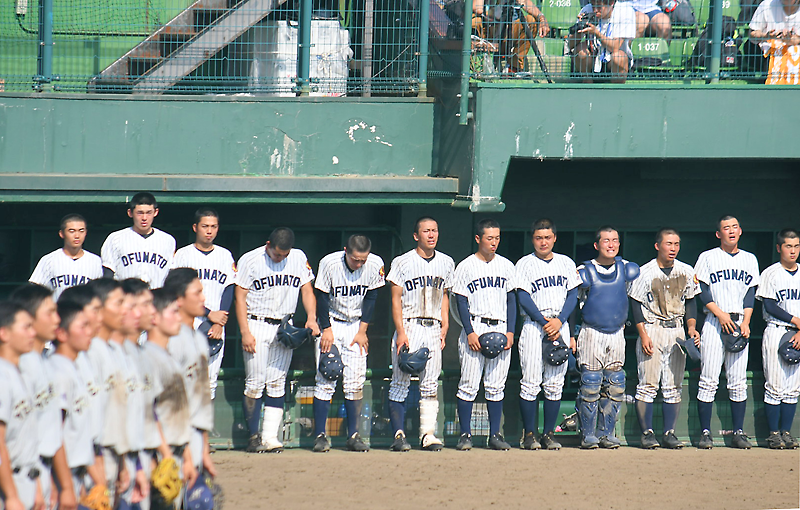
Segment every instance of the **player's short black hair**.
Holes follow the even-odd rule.
[[[160,313],[167,307],[173,303],[177,300],[177,295],[170,289],[162,288],[152,290],[153,296],[153,304],[157,312]]]
[[[159,208],[157,202],[153,194],[148,192],[139,192],[134,195],[130,200],[128,204],[128,210],[133,211],[137,205],[152,205],[155,209]]]
[[[500,225],[497,221],[493,219],[488,218],[482,220],[477,223],[475,231],[475,235],[479,237],[483,236],[485,229],[491,228],[495,228],[500,229]]]
[[[66,288],[61,294],[58,299],[58,303],[67,302],[76,304],[83,308],[90,304],[93,299],[97,297],[97,294],[91,286],[86,284]]]
[[[183,297],[186,293],[188,287],[194,280],[198,279],[198,274],[195,269],[183,267],[170,270],[165,280],[163,287],[168,289],[174,293],[178,297]]]
[[[660,243],[665,235],[676,235],[680,237],[680,233],[676,229],[669,227],[665,227],[658,230],[655,236],[655,243]]]
[[[107,278],[94,279],[88,284],[95,294],[104,305],[110,293],[119,288],[121,288],[121,283],[115,279]]]
[[[203,217],[213,217],[219,219],[219,215],[217,211],[209,207],[201,207],[195,212],[194,219],[194,224],[198,224]]]
[[[17,288],[10,294],[9,299],[23,307],[31,316],[35,317],[37,311],[45,299],[52,296],[52,291],[44,286],[30,282]]]
[[[349,237],[347,241],[345,249],[346,249],[347,253],[360,252],[358,253],[370,252],[372,245],[371,241],[368,237],[364,235],[354,234]]]
[[[720,217],[717,221],[716,227],[716,231],[720,231],[721,227],[721,222],[726,221],[733,219],[738,219],[737,217],[729,214],[726,214],[721,216]]]
[[[615,228],[609,225],[604,225],[602,226],[596,230],[595,235],[595,242],[599,242],[602,233],[605,232],[615,232],[619,235],[619,231]]]
[[[121,282],[123,291],[125,294],[137,296],[141,294],[145,291],[149,289],[149,285],[142,280],[137,278],[128,278]]]
[[[271,247],[286,251],[290,250],[294,247],[295,237],[294,233],[290,228],[284,227],[278,227],[272,231],[268,239],[268,241]]]
[[[23,306],[16,302],[9,300],[0,301],[0,328],[5,328],[10,327],[14,323],[19,312],[27,312]]]
[[[65,301],[59,300],[57,304],[57,308],[60,319],[60,327],[65,330],[68,330],[75,318],[83,311],[83,307],[73,301]]]
[[[557,229],[555,223],[551,219],[547,218],[542,218],[534,221],[531,226],[531,236],[538,230],[551,230],[554,235],[557,234]]]
[[[66,215],[62,218],[60,222],[60,226],[59,230],[63,232],[66,228],[67,223],[72,222],[83,222],[86,227],[87,224],[86,219],[81,215],[77,213],[71,213]]]
[[[780,231],[776,236],[776,242],[778,246],[779,246],[785,243],[786,239],[795,239],[800,238],[800,235],[796,229],[790,228],[785,228]]]
[[[436,223],[438,229],[438,220],[437,220],[431,216],[426,215],[421,217],[416,220],[414,227],[414,233],[419,233],[419,231],[421,223],[428,221],[432,221]]]

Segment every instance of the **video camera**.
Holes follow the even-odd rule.
[[[569,28],[569,34],[573,35],[584,29],[588,28],[588,25],[591,24],[596,25],[598,20],[594,14],[590,13],[577,21],[576,23]]]

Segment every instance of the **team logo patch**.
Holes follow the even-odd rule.
[[[238,271],[238,269],[235,261],[232,265],[232,269],[234,273],[237,273]]]
[[[697,276],[698,275],[694,275],[694,282],[696,285],[699,284],[699,280]]]
[[[307,268],[310,272],[313,271],[311,266],[310,265],[310,264],[307,260],[306,262],[306,266]]]
[[[381,266],[379,270],[379,274],[381,278],[385,277],[385,270],[384,266]]]

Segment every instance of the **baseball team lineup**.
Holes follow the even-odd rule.
[[[388,272],[367,235],[351,235],[343,248],[322,257],[315,271],[289,227],[275,228],[263,244],[238,258],[215,242],[221,224],[217,212],[202,206],[194,217],[195,242],[177,250],[175,238],[153,226],[160,208],[152,193],[136,193],[127,205],[132,226],[109,234],[98,256],[83,250],[88,221],[76,213],[63,217],[58,231],[65,245],[41,258],[28,281],[0,305],[0,379],[9,382],[0,388],[0,493],[6,508],[105,508],[199,508],[219,492],[208,438],[214,427],[214,403],[229,316],[235,314],[241,336],[245,372],[243,404],[250,453],[280,453],[287,377],[294,350],[307,344],[315,350],[317,368],[313,401],[314,453],[332,449],[326,424],[334,394],[341,380],[346,420],[346,451],[366,452],[371,448],[358,432],[370,344],[369,324],[375,320],[377,296],[387,288],[391,296],[391,381],[387,398],[394,452],[445,448],[437,423],[442,355],[450,327],[458,328],[457,351],[461,371],[455,401],[460,433],[455,450],[471,451],[473,404],[483,383],[489,428],[486,449],[511,450],[501,428],[512,349],[516,340],[522,376],[518,398],[524,431],[518,445],[525,450],[560,450],[555,434],[570,355],[576,358],[581,378],[576,404],[581,449],[619,449],[614,427],[626,394],[624,326],[631,316],[637,332],[635,413],[642,431],[641,448],[685,448],[676,435],[687,356],[700,362],[700,380],[696,397],[700,429],[696,448],[714,448],[710,420],[723,366],[725,370],[733,428],[731,447],[749,449],[752,445],[745,431],[750,325],[756,300],[761,300],[766,328],[763,333],[764,407],[770,433],[765,442],[771,449],[796,449],[799,442],[790,434],[800,391],[800,280],[797,269],[800,237],[795,229],[780,230],[774,244],[780,260],[761,271],[754,255],[738,247],[742,229],[736,216],[723,215],[714,226],[719,245],[702,253],[693,266],[679,260],[680,232],[666,227],[654,232],[654,259],[641,266],[620,257],[620,232],[606,225],[595,232],[595,258],[578,262],[553,251],[559,230],[552,219],[534,220],[529,235],[534,250],[514,263],[498,253],[501,225],[491,218],[476,222],[473,252],[459,262],[437,250],[440,224],[431,216],[420,217],[413,226],[414,247],[390,261]],[[419,383],[419,431],[413,442],[404,416],[412,378]],[[659,389],[662,396],[663,431],[653,431],[653,415]],[[305,310],[306,322],[291,324],[299,304]]]

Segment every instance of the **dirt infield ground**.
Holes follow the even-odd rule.
[[[213,455],[220,473],[218,479],[225,492],[225,507],[229,509],[283,508],[292,509],[449,509],[524,508],[583,509],[700,508],[741,509],[800,508],[800,451],[771,451],[762,447],[746,451],[723,448],[703,452],[691,447],[677,451],[624,448],[614,451],[582,451],[569,447],[556,452],[515,450],[500,452],[477,449],[461,453],[450,448],[438,453],[421,452],[395,453],[382,449],[363,454],[334,450],[323,455],[297,449],[278,454],[249,455],[241,452],[219,451]]]

